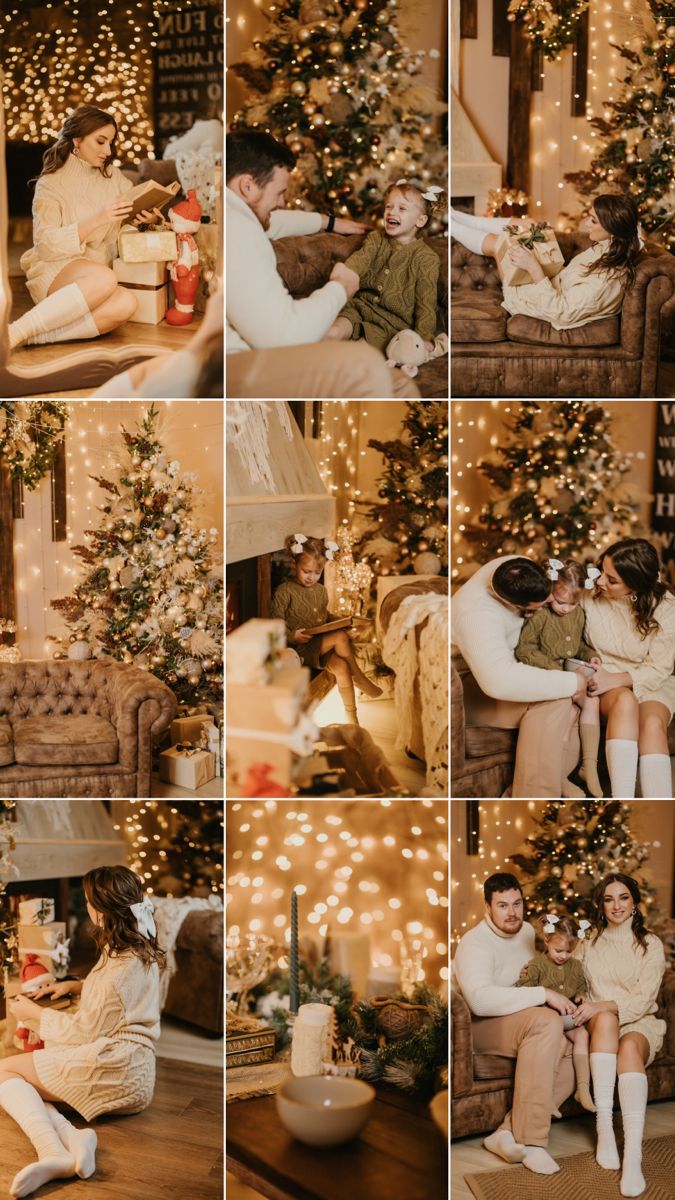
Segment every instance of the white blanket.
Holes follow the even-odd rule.
[[[152,897],[158,944],[167,954],[167,965],[160,977],[160,1004],[163,1011],[171,980],[177,969],[175,954],[176,941],[183,922],[188,913],[197,910],[223,911],[222,897],[211,894],[208,898],[188,897],[176,898]]]
[[[421,716],[427,773],[426,782],[432,794],[447,795],[448,695],[448,597],[431,594],[407,596],[394,614],[384,639],[382,658],[396,672],[395,697],[398,730],[397,745],[404,750],[411,740],[414,720],[413,695],[415,676],[419,678],[422,711]],[[415,629],[428,617],[428,624],[421,634],[419,652],[416,643]]]

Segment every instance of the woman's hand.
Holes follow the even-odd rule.
[[[576,1014],[577,1010],[573,1002],[563,995],[552,989],[545,988],[546,1004],[564,1016],[568,1015],[572,1016]]]
[[[333,227],[333,232],[343,235],[366,233],[371,232],[373,227],[365,223],[343,218],[336,218]]]
[[[293,633],[290,640],[295,643],[301,644],[305,644],[311,641],[312,635],[306,633],[303,627]]]
[[[39,1019],[43,1010],[31,999],[24,995],[18,995],[9,1001],[12,1014],[17,1021],[24,1022],[31,1019]]]
[[[574,1025],[578,1027],[599,1013],[607,1011],[616,1013],[616,1006],[611,1002],[606,1001],[598,1002],[592,1002],[584,999],[575,1013]]]
[[[96,227],[107,225],[112,223],[124,221],[129,215],[133,208],[132,202],[122,197],[117,197],[104,206],[95,213],[93,219],[96,223]]]
[[[156,208],[152,210],[143,210],[133,218],[133,224],[137,225],[146,224],[151,224],[164,223],[164,218],[162,213]]]
[[[604,667],[600,666],[592,677],[588,681],[587,689],[589,695],[598,696],[608,691],[620,686],[625,686],[623,679],[623,674],[610,673]]]
[[[30,995],[34,999],[39,999],[50,996],[54,999],[58,999],[70,995],[74,989],[78,990],[78,981],[74,980],[60,982],[48,985],[43,985]]]
[[[541,265],[533,252],[529,250],[519,242],[513,241],[509,244],[508,251],[508,255],[510,262],[514,265],[522,268],[528,272],[535,283],[545,278],[545,274]]]

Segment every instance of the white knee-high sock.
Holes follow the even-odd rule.
[[[95,1172],[95,1154],[97,1143],[97,1135],[92,1128],[78,1129],[73,1125],[52,1104],[46,1104],[45,1107],[52,1124],[64,1146],[74,1158],[76,1170],[79,1177],[85,1179],[90,1177]]]
[[[482,217],[473,215],[451,207],[450,210],[452,221],[457,222],[476,229],[482,230],[486,233],[498,233],[502,231],[506,225],[510,224],[510,219],[506,218],[488,217]]]
[[[643,798],[672,798],[672,774],[670,757],[665,754],[651,754],[639,756],[639,773],[641,794]]]
[[[63,342],[70,340],[91,339],[101,335],[92,312],[88,311],[69,324],[60,326],[55,329],[40,333],[28,339],[28,344],[39,344]]]
[[[25,1197],[51,1179],[69,1177],[75,1174],[75,1160],[62,1143],[53,1125],[42,1099],[34,1087],[22,1078],[17,1077],[5,1080],[0,1086],[0,1105],[17,1123],[32,1143],[38,1155],[38,1161],[26,1167],[16,1175],[10,1187],[10,1195],[14,1197]]]
[[[458,242],[473,253],[482,254],[482,247],[487,235],[486,231],[480,229],[476,229],[458,222],[454,222],[451,227],[451,236]]]
[[[624,798],[635,798],[635,790],[638,756],[638,745],[636,741],[625,739],[612,739],[605,742],[606,756],[611,785],[612,797]]]
[[[624,1131],[624,1147],[623,1168],[620,1186],[622,1196],[633,1197],[640,1195],[646,1186],[641,1167],[642,1155],[642,1145],[648,1090],[646,1074],[639,1072],[630,1072],[619,1075],[618,1088]]]
[[[619,1169],[620,1162],[613,1129],[612,1113],[616,1073],[617,1055],[604,1052],[591,1052],[590,1057],[590,1067],[593,1084],[593,1091],[596,1108],[596,1121],[597,1137],[596,1160],[600,1166],[606,1169]]]
[[[49,295],[20,318],[9,325],[10,350],[29,341],[37,336],[68,325],[90,312],[89,306],[79,286],[75,282]]]

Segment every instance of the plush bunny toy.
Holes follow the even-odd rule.
[[[446,334],[440,334],[434,340],[434,346],[432,351],[427,351],[423,340],[414,330],[406,329],[396,334],[389,343],[386,350],[386,357],[387,365],[399,367],[412,378],[418,374],[418,366],[432,359],[448,352],[448,339]]]

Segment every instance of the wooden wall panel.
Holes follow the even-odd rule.
[[[0,460],[0,619],[15,620],[14,573],[13,524],[14,514],[13,483],[10,470],[6,463]],[[14,635],[4,634],[5,644],[13,644],[15,640]]]
[[[476,39],[478,35],[477,4],[477,0],[460,0],[460,37]]]
[[[511,52],[511,33],[516,24],[507,20],[507,11],[508,5],[507,0],[493,0],[493,23],[492,38],[493,42],[492,53],[496,56],[508,57]]]
[[[530,106],[531,95],[532,52],[530,39],[525,36],[515,22],[510,24],[511,44],[509,83],[508,152],[507,163],[507,182],[511,187],[529,191]]]

